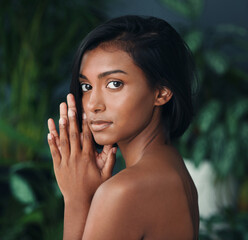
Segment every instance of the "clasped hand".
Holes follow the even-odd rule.
[[[48,141],[53,161],[54,170],[57,182],[63,196],[65,202],[78,202],[91,201],[92,198],[98,187],[105,181],[111,177],[112,171],[115,161],[116,146],[108,145],[104,146],[102,152],[98,153],[95,148],[93,137],[85,117],[83,118],[82,129],[82,133],[80,133],[77,121],[77,114],[75,100],[72,94],[67,95],[68,110],[66,103],[60,103],[59,135],[58,133],[53,119],[48,119],[48,129],[49,127]]]

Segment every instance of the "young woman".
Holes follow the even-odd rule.
[[[64,239],[103,240],[114,240],[198,239],[199,214],[198,209],[197,191],[180,155],[171,143],[183,134],[189,125],[192,117],[191,83],[194,78],[194,70],[190,52],[178,33],[165,21],[154,17],[123,16],[109,21],[101,25],[88,34],[79,47],[76,57],[71,85],[71,93],[67,97],[67,103],[60,103],[59,135],[52,119],[48,120],[49,131],[48,140],[54,165],[54,169],[57,181],[64,198],[65,207],[64,216]],[[126,168],[114,176],[111,175],[115,160],[116,146],[118,146],[125,160]],[[96,149],[96,144],[104,146],[100,154]]]

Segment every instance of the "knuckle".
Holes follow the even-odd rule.
[[[76,152],[72,154],[71,154],[70,158],[72,159],[70,160],[75,160],[77,163],[77,160],[80,160],[80,155]]]
[[[52,152],[51,153],[53,158],[57,158],[58,156],[58,152],[56,150],[52,150]]]
[[[93,155],[88,152],[87,152],[83,154],[83,160],[86,162],[91,162],[93,156],[91,156]]]
[[[59,123],[59,127],[61,128],[65,128],[67,125],[67,120],[64,118],[60,118]]]
[[[70,135],[70,139],[75,140],[76,140],[80,137],[79,136],[78,132],[71,132]]]
[[[60,144],[61,147],[67,146],[68,144],[68,140],[66,139],[61,139]]]
[[[87,163],[91,162],[91,160],[89,156],[84,156],[84,161]]]
[[[84,136],[82,136],[86,139],[84,140],[90,140],[91,138],[91,134],[88,132],[84,133]]]
[[[59,129],[64,129],[62,130],[66,129],[67,125],[66,127],[66,124],[59,123]]]

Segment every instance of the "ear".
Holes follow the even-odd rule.
[[[166,88],[167,87],[163,87],[161,88],[156,90],[155,100],[154,105],[156,106],[160,106],[165,104],[172,98],[173,94],[170,89]]]

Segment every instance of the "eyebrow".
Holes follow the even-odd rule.
[[[125,71],[117,69],[118,70],[113,70],[104,72],[99,74],[98,77],[98,79],[100,79],[112,74],[118,73],[127,74]],[[87,77],[81,74],[79,74],[79,78],[81,78],[87,80]]]

